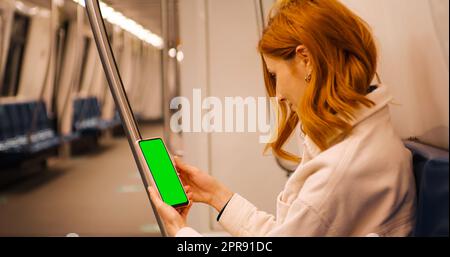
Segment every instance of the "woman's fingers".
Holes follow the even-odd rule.
[[[187,196],[191,203],[193,200],[193,194],[192,193],[188,193]]]
[[[193,200],[193,193],[190,186],[189,185],[185,185],[187,186],[184,186],[184,189],[188,198],[190,201],[191,203]]]
[[[186,217],[187,217],[188,214],[192,206],[192,202],[190,202],[189,205],[181,209],[178,210],[180,211],[178,211],[181,216]]]
[[[177,169],[180,174],[180,175],[184,175],[189,176],[195,171],[195,167],[185,164],[180,158],[175,156],[174,158],[175,164],[175,165]]]
[[[180,169],[186,169],[186,167],[187,169],[186,164],[184,164],[180,158],[176,156],[174,156],[174,158],[175,166]]]
[[[179,177],[184,185],[189,185],[191,184],[191,180],[186,176],[184,174],[180,174]]]

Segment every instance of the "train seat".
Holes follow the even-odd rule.
[[[89,97],[87,98],[79,98],[75,99],[74,104],[73,127],[74,133],[79,133],[83,135],[88,134],[97,134],[102,131],[112,128],[118,125],[117,121],[114,120],[110,121],[103,120],[101,117],[100,105],[96,97]]]
[[[28,123],[27,128],[30,134],[30,143],[29,150],[33,153],[37,153],[45,150],[54,148],[60,145],[61,141],[56,132],[50,125],[50,121],[47,115],[45,103],[41,102],[33,102],[27,104],[28,110],[28,115],[30,119]],[[33,122],[34,114],[36,118]]]
[[[50,125],[50,121],[47,114],[44,102],[31,101],[31,102],[12,103],[0,105],[0,163],[5,164],[9,164],[18,162],[54,149],[60,145],[60,140],[55,131]]]
[[[413,167],[416,180],[416,187],[418,200],[417,204],[416,225],[412,235],[419,237],[426,236],[449,236],[449,155],[448,151],[443,150],[416,142],[408,141],[404,144],[412,152],[413,158]]]

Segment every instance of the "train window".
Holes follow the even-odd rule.
[[[23,59],[28,32],[30,23],[30,18],[24,15],[15,12],[11,33],[11,37],[5,70],[4,77],[0,94],[2,96],[13,96],[17,95],[22,63]]]

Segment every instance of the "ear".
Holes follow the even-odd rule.
[[[310,58],[310,54],[307,48],[303,45],[298,45],[296,49],[296,56],[300,58],[303,63],[307,66],[309,65]]]

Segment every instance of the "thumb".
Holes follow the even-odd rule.
[[[189,176],[193,171],[195,168],[189,165],[188,165],[182,161],[179,157],[174,157],[175,165],[177,169],[180,173],[185,174]]]

